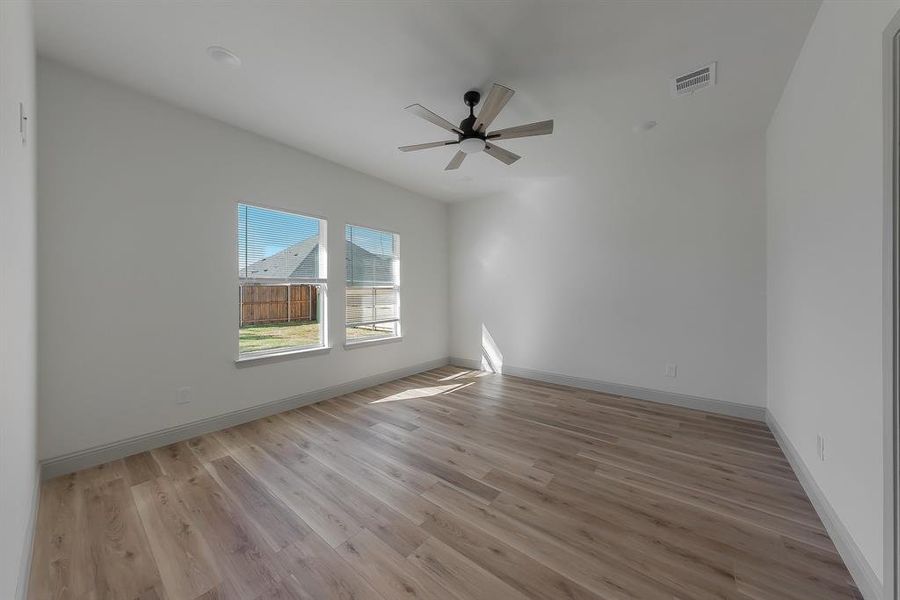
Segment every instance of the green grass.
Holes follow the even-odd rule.
[[[240,328],[239,333],[239,349],[241,354],[264,351],[293,348],[314,347],[321,343],[319,322],[302,322],[247,325]],[[345,333],[348,339],[370,338],[379,334],[370,328],[348,328]]]
[[[240,328],[239,337],[239,345],[240,353],[244,353],[289,348],[318,346],[320,343],[319,322],[300,322],[298,323],[281,323],[244,326]]]

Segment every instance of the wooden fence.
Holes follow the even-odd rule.
[[[241,315],[241,326],[257,324],[286,322],[313,321],[317,319],[318,290],[317,286],[307,284],[271,285],[245,284],[240,287]]]

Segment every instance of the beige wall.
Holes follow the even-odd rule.
[[[686,144],[677,148],[625,141],[616,155],[597,156],[592,171],[573,170],[568,177],[541,181],[522,193],[451,206],[451,264],[452,356],[480,359],[484,324],[503,356],[503,365],[758,407],[765,405],[765,367],[764,132],[750,130],[725,145]],[[677,378],[666,377],[666,364],[677,363]]]
[[[0,211],[0,328],[0,598],[23,598],[25,569],[29,560],[34,501],[37,483],[36,440],[36,372],[35,144],[36,119],[34,97],[34,50],[31,1],[5,0],[0,3]],[[21,101],[29,118],[27,143],[23,145],[19,127],[19,105]]]
[[[882,33],[900,6],[900,2],[888,1],[823,3],[767,131],[767,179],[768,395],[769,409],[780,424],[877,577],[883,577],[883,446],[882,442],[883,398],[883,192]],[[825,436],[826,457],[823,462],[817,455],[817,434]]]
[[[39,141],[39,224],[40,457],[49,458],[448,356],[447,261],[447,206],[327,161],[43,59],[38,63],[38,99],[44,132]],[[329,330],[335,347],[327,354],[235,366],[238,312],[235,203],[242,201],[319,216],[328,219]],[[346,222],[395,231],[401,238],[402,309],[403,341],[369,348],[343,350],[344,228]],[[175,393],[180,387],[192,387],[193,402],[176,406]]]

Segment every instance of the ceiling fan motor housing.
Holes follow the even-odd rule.
[[[460,141],[469,138],[474,138],[485,139],[485,134],[480,132],[475,131],[474,126],[476,119],[474,112],[474,108],[480,101],[481,96],[479,92],[471,89],[464,94],[464,102],[470,109],[470,115],[460,122],[460,128],[462,132],[459,136]]]

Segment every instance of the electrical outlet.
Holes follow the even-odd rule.
[[[819,433],[817,436],[817,455],[820,461],[824,462],[826,457],[825,446],[825,439],[823,434]]]
[[[665,372],[665,376],[674,378],[677,377],[677,364],[673,363],[666,364]]]
[[[191,396],[192,387],[181,387],[176,390],[175,397],[175,403],[179,405],[190,403],[192,399]]]

